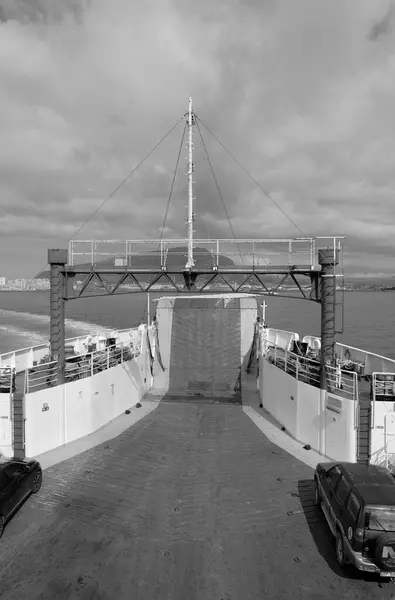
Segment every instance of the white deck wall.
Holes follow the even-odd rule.
[[[142,353],[137,357],[89,377],[65,384],[25,394],[25,451],[27,457],[32,457],[94,432],[139,402],[151,386],[150,362],[146,336],[142,336]],[[9,457],[13,456],[12,435],[12,399],[10,393],[0,393],[0,456]],[[38,360],[48,354],[48,346],[43,345],[0,356],[0,364],[4,365],[8,364],[16,367],[17,371],[23,371],[32,366],[34,360]],[[119,331],[120,342],[129,343],[136,335],[136,329]],[[66,339],[67,344],[74,342],[80,338]],[[80,340],[85,340],[87,336],[81,336]]]
[[[27,456],[33,456],[79,438],[95,431],[138,402],[149,389],[152,383],[147,345],[144,337],[143,354],[132,360],[87,378],[64,385],[27,394],[25,400],[26,420],[25,435]],[[291,435],[303,444],[310,444],[313,449],[320,450],[325,439],[325,455],[336,460],[356,460],[357,408],[354,401],[326,393],[325,402],[325,414],[322,415],[319,389],[297,380],[269,362],[261,355],[259,359],[260,365],[259,390],[263,406]],[[165,391],[168,386],[168,368],[170,359],[172,302],[158,306],[159,338],[161,352],[165,373],[155,360],[155,388]],[[337,344],[337,350],[339,354],[365,363],[368,372],[377,371],[395,372],[395,361],[384,357],[345,345]],[[12,456],[12,422],[10,394],[0,394],[0,453],[6,456]],[[16,366],[17,371],[23,371],[48,353],[48,344],[10,353],[0,356],[0,365]],[[372,433],[372,462],[383,462],[383,431],[388,407],[376,408],[383,411],[381,427]],[[289,350],[292,341],[299,338],[298,333],[269,329],[268,334],[269,342]],[[133,329],[119,331],[121,342],[130,342]],[[248,323],[244,342],[247,346],[254,326],[252,316]],[[395,425],[391,423],[391,431],[388,441],[395,455]],[[74,342],[80,338],[74,338],[66,343]]]
[[[325,445],[325,456],[337,460],[356,461],[356,417],[355,402],[329,393],[325,397],[325,412],[322,416],[320,397],[321,390],[296,379],[261,356],[260,362],[259,388],[262,405],[291,436],[305,445],[309,444],[315,451],[320,451],[321,443]],[[325,423],[324,431],[321,426]]]
[[[25,399],[25,451],[27,457],[32,457],[70,442],[94,432],[139,402],[150,387],[150,372],[148,351],[145,343],[143,353],[138,357],[96,374],[64,385],[26,394]]]
[[[0,393],[0,456],[10,457],[13,454],[12,449],[12,431],[11,398],[11,393]]]
[[[323,422],[320,407],[320,390],[297,380],[260,356],[260,368],[259,389],[263,406],[294,437],[303,444],[309,444],[318,451],[324,444],[326,456],[335,460],[356,460],[357,450],[358,403],[353,400],[343,398],[325,391],[325,418]],[[375,414],[371,432],[371,462],[377,464],[386,464],[387,460],[395,466],[395,403],[387,402],[376,402],[374,408]],[[386,357],[344,344],[336,343],[336,353],[340,358],[362,363],[365,367],[364,374],[369,375],[375,372],[395,373],[395,361]],[[268,342],[289,351],[293,339],[299,339],[298,334],[269,328],[268,333]],[[304,339],[312,344],[314,339],[321,339],[307,335]]]

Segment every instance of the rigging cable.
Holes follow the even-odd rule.
[[[167,203],[164,219],[161,231],[160,242],[162,241],[167,219],[168,213],[173,192],[174,188],[175,181],[178,169],[180,158],[185,136],[186,127],[186,123],[185,123],[178,153],[177,158],[175,169],[173,175],[171,186]],[[143,322],[147,311],[147,305],[145,303],[143,313],[141,318],[141,322]],[[157,250],[160,251],[160,243]]]
[[[234,230],[224,201],[222,193],[220,189],[218,181],[214,171],[213,166],[206,147],[199,125],[198,120],[196,120],[196,123],[206,157],[209,164],[212,175],[220,198],[222,205],[232,233],[233,237],[236,242],[236,246],[239,252],[242,262],[244,267],[244,261],[242,253],[237,242]]]
[[[196,118],[205,128],[208,132],[236,163],[244,172],[266,196],[278,209],[289,221],[298,231],[302,237],[306,237],[304,233],[300,229],[297,225],[280,206],[277,201],[272,198],[272,197],[252,175],[225,146],[200,118],[196,116]]]
[[[177,158],[176,165],[174,172],[169,195],[165,214],[161,232],[160,241],[162,241],[163,237],[164,229],[166,224],[168,213],[173,192],[176,177],[178,169],[180,158],[181,153],[184,141],[186,128],[186,123],[185,123],[182,137]]]
[[[91,215],[75,233],[71,239],[72,240],[83,228],[101,209],[116,193],[126,182],[138,169],[151,155],[156,149],[172,132],[176,128],[183,118],[182,116],[173,127],[165,134],[139,163],[130,172],[123,180],[108,196]]]
[[[183,119],[185,117],[181,117],[175,124],[155,145],[147,154],[129,173],[122,181],[105,199],[99,206],[81,226],[80,226],[69,240],[70,241],[74,239],[75,237],[85,226],[101,209],[117,192],[139,168],[152,154],[156,149],[174,130]],[[47,264],[38,272],[38,274],[46,268]]]

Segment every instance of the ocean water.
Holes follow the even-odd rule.
[[[338,341],[374,352],[395,359],[395,292],[354,292],[345,294],[344,333],[337,336]],[[84,298],[68,301],[66,311],[66,336],[71,337],[99,332],[107,328],[123,329],[139,325],[142,321],[147,322],[147,298],[140,294],[123,294],[111,297]],[[0,292],[0,353],[47,342],[49,335],[49,296],[47,292]],[[320,335],[320,306],[315,303],[297,298],[291,299],[276,297],[266,297],[267,305],[267,321],[269,326],[298,332],[300,336],[307,335]],[[155,300],[161,294],[151,294],[151,318],[155,311]]]

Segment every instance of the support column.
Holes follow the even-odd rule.
[[[52,361],[57,361],[56,370],[56,381],[57,385],[63,384],[65,379],[65,284],[64,269],[67,262],[67,249],[48,249],[48,261],[50,265],[50,357]]]
[[[324,390],[326,387],[325,366],[333,363],[335,355],[335,332],[336,286],[335,267],[338,263],[338,250],[330,249],[322,249],[318,251],[318,261],[322,268],[320,277],[321,279],[320,296],[321,302],[321,365],[323,373],[321,373],[321,383],[325,383]]]
[[[318,261],[322,268],[320,276],[321,325],[321,359],[320,382],[320,424],[319,451],[322,455],[326,455],[326,419],[327,373],[327,365],[332,365],[334,360],[335,348],[335,310],[336,286],[335,267],[338,263],[338,251],[333,248],[331,249],[322,249],[318,251]]]

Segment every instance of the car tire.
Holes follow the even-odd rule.
[[[317,479],[314,480],[315,488],[315,505],[320,508],[322,500],[318,485],[318,483]]]
[[[42,471],[40,470],[38,470],[35,474],[33,482],[32,490],[32,494],[36,494],[40,489],[42,485]]]
[[[336,543],[336,558],[338,565],[343,569],[346,565],[345,553],[344,544],[344,539],[342,533],[338,530],[337,529],[335,545]]]
[[[395,543],[394,534],[389,532],[380,535],[375,542],[375,547],[374,551],[376,562],[381,571],[395,571],[395,560],[391,557],[383,557],[383,551],[384,547],[388,546],[394,549]]]
[[[2,537],[4,530],[5,524],[5,520],[3,516],[1,514],[0,516],[0,538]]]

